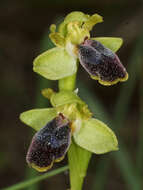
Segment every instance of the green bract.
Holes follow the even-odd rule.
[[[34,65],[33,69],[34,71],[48,79],[53,80],[58,80],[65,77],[69,76],[75,73],[77,69],[76,62],[76,60],[71,56],[68,53],[65,49],[56,47],[58,48],[54,48],[45,52],[39,56],[34,60]]]
[[[96,119],[92,118],[91,119],[83,121],[82,128],[81,126],[80,130],[74,133],[74,138],[76,143],[83,148],[93,153],[100,154],[102,154],[111,151],[118,150],[118,144],[117,139],[115,135],[112,130],[107,127],[104,123]]]

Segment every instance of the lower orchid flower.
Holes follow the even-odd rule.
[[[79,146],[93,153],[100,154],[106,153],[106,152],[118,150],[118,142],[116,137],[112,130],[109,128],[102,122],[94,118],[93,118],[92,114],[85,103],[79,98],[76,92],[63,91],[56,93],[50,89],[44,89],[42,93],[46,98],[50,98],[51,103],[54,108],[35,109],[28,111],[24,112],[20,115],[20,119],[26,124],[38,131],[34,136],[28,151],[26,159],[29,165],[40,172],[44,172],[51,168],[54,162],[58,162],[62,160],[69,148],[72,141],[73,141]]]

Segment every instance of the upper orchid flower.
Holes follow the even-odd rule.
[[[97,14],[90,16],[85,14],[81,12],[72,12],[66,16],[63,22],[59,26],[56,32],[56,25],[51,25],[51,30],[50,37],[52,41],[57,47],[47,51],[42,54],[35,59],[34,64],[34,71],[40,74],[46,78],[52,80],[56,80],[73,75],[77,70],[77,63],[79,60],[81,64],[90,75],[91,75],[92,79],[98,80],[102,85],[110,85],[115,84],[120,81],[124,81],[128,79],[128,74],[123,66],[120,61],[118,57],[114,52],[118,50],[122,44],[122,39],[120,38],[105,37],[91,38],[90,36],[90,32],[94,25],[103,21],[102,17]]]

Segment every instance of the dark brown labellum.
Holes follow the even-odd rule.
[[[29,165],[41,172],[47,171],[47,170],[51,168],[54,162],[57,162],[63,159],[65,154],[67,151],[70,144],[71,134],[70,124],[68,119],[66,118],[60,113],[58,116],[51,121],[39,131],[35,134],[33,138],[30,146],[28,151],[26,159]]]
[[[118,56],[109,49],[104,46],[99,42],[95,40],[88,40],[88,39],[84,41],[85,42],[77,47],[79,47],[78,51],[80,63],[91,76],[94,79],[99,80],[100,83],[104,85],[111,85],[116,83],[119,81],[123,81],[127,80],[128,76],[126,70],[119,60]]]

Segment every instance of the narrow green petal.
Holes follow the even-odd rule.
[[[46,108],[44,109],[35,109],[27,111],[24,112],[20,114],[20,120],[27,125],[33,128],[37,131],[38,131],[43,127],[51,120],[55,117],[56,117],[57,114],[55,109],[53,108]]]
[[[112,130],[109,128],[102,122],[96,119],[92,118],[91,119],[83,121],[83,125],[81,126],[80,130],[74,133],[74,138],[76,143],[83,148],[84,148],[87,150],[97,154],[101,154],[112,151],[118,150],[118,142],[116,137]]]
[[[83,28],[88,29],[86,30],[91,31],[93,27],[95,24],[103,22],[103,17],[97,14],[92,15],[87,21],[86,20],[83,26]]]
[[[57,32],[54,32],[49,35],[49,36],[52,42],[58,47],[64,47],[65,45],[65,40],[63,36],[61,34]]]
[[[52,105],[55,107],[56,107],[66,104],[75,103],[84,104],[82,105],[86,104],[79,98],[75,92],[69,91],[61,91],[61,92],[53,94],[50,100]]]
[[[71,56],[68,53],[64,48],[60,48],[56,47],[58,48],[54,48],[47,51],[38,56],[34,61],[34,65],[33,70],[44,77],[51,80],[58,80],[65,77],[69,76],[73,74],[77,71],[76,60]]]
[[[75,21],[83,22],[87,20],[90,16],[86,14],[82,13],[84,12],[76,11],[74,11],[70,13],[65,17],[64,22],[67,23]]]
[[[96,37],[98,38],[93,38],[91,39],[96,40],[103,44],[104,46],[108,48],[114,52],[118,51],[118,49],[122,46],[123,42],[123,39],[121,38],[107,37]]]

